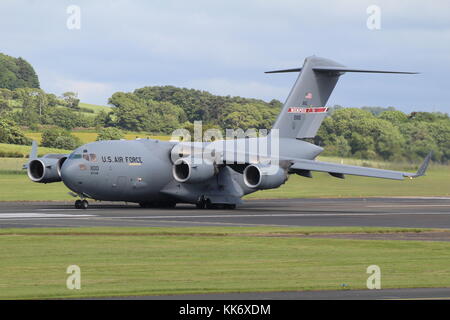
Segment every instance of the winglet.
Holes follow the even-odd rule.
[[[430,162],[432,157],[433,151],[430,151],[429,153],[424,160],[422,164],[419,168],[417,172],[414,174],[410,175],[411,178],[415,178],[417,177],[424,176]]]
[[[425,157],[424,161],[418,170],[415,177],[424,176],[427,169],[430,161],[432,157],[433,151],[430,151],[426,158]]]
[[[31,151],[29,156],[29,160],[32,160],[37,158],[37,142],[34,140],[33,139]]]

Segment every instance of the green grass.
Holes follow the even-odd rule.
[[[31,146],[17,145],[10,144],[0,143],[0,149],[1,151],[10,152],[18,152],[23,154],[23,156],[29,155],[29,154],[31,150]],[[43,155],[49,153],[69,153],[73,151],[69,150],[66,150],[53,148],[39,147],[38,150],[39,155]]]
[[[20,174],[0,173],[0,201],[56,201],[73,200],[74,198],[67,194],[70,190],[66,188],[63,183],[51,183],[49,184],[33,183],[28,177],[25,170],[22,170]]]
[[[349,289],[364,289],[367,280],[366,268],[373,264],[380,266],[382,274],[382,288],[417,287],[450,287],[450,242],[381,241],[327,239],[313,239],[293,237],[268,237],[273,233],[314,232],[309,228],[274,228],[247,228],[233,229],[205,228],[141,228],[137,229],[125,228],[53,229],[20,229],[2,230],[0,237],[0,298],[49,298],[98,296],[227,292],[307,290],[324,290],[341,289],[341,285],[345,283]],[[66,268],[74,263],[81,268],[81,290],[67,290],[66,285]],[[336,228],[322,228],[321,232],[336,232]],[[353,232],[348,227],[346,232]]]
[[[97,105],[85,103],[80,102],[78,107],[90,109],[94,111],[94,114],[97,114],[101,112],[102,111],[109,112],[111,111],[111,107],[101,105]]]

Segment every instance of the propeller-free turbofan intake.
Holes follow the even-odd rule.
[[[43,157],[45,158],[40,158],[29,161],[27,173],[30,179],[35,182],[42,183],[48,183],[57,182],[61,181],[61,172],[60,170],[63,163],[67,158],[65,157],[59,159],[55,158],[47,158]]]
[[[259,189],[269,189],[276,188],[285,183],[287,179],[287,175],[286,171],[281,168],[277,166],[263,165],[260,164],[254,165],[253,164],[246,167],[243,173],[244,177],[244,181],[246,185],[250,188]]]
[[[176,181],[183,183],[196,183],[205,181],[211,178],[217,173],[217,169],[215,164],[204,161],[201,159],[197,159],[200,163],[196,163],[195,159],[189,157],[181,158],[175,161],[172,168],[173,176]]]

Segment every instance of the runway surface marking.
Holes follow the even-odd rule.
[[[38,211],[78,211],[81,209],[70,208],[66,208],[60,209],[62,208],[57,209],[51,208],[47,208],[49,209],[35,209]]]
[[[71,214],[55,214],[35,213],[1,213],[0,215],[0,219],[4,219],[29,218],[72,218],[77,217],[75,218],[84,217],[93,217],[94,215],[85,214],[81,215]]]
[[[109,219],[170,219],[174,218],[178,219],[191,218],[247,218],[274,217],[311,217],[334,216],[379,216],[402,215],[450,215],[450,212],[434,212],[426,213],[428,212],[400,213],[386,213],[380,212],[382,213],[304,213],[294,214],[296,213],[288,214],[249,214],[227,215],[222,214],[212,215],[181,215],[175,216],[171,215],[161,216],[129,216],[107,217]]]
[[[401,208],[406,207],[450,207],[450,204],[413,204],[409,205],[369,205],[365,207],[370,208],[393,208],[397,207]]]

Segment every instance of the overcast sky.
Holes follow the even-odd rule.
[[[300,67],[305,57],[313,54],[335,60],[346,66],[422,72],[415,75],[346,74],[340,80],[328,103],[346,106],[394,106],[406,112],[417,110],[450,112],[450,0],[391,1],[357,0],[322,1],[266,0],[191,0],[187,1],[101,0],[0,0],[0,52],[28,60],[36,69],[43,89],[59,95],[66,91],[76,91],[83,102],[102,104],[116,91],[129,91],[148,85],[172,85],[207,90],[216,94],[259,98],[269,101],[274,98],[284,101],[297,74],[283,74],[267,75],[262,72],[272,69]],[[380,30],[370,30],[367,26],[369,15],[366,10],[371,5],[376,5],[381,9]],[[76,4],[81,10],[81,29],[69,29],[67,7]]]

